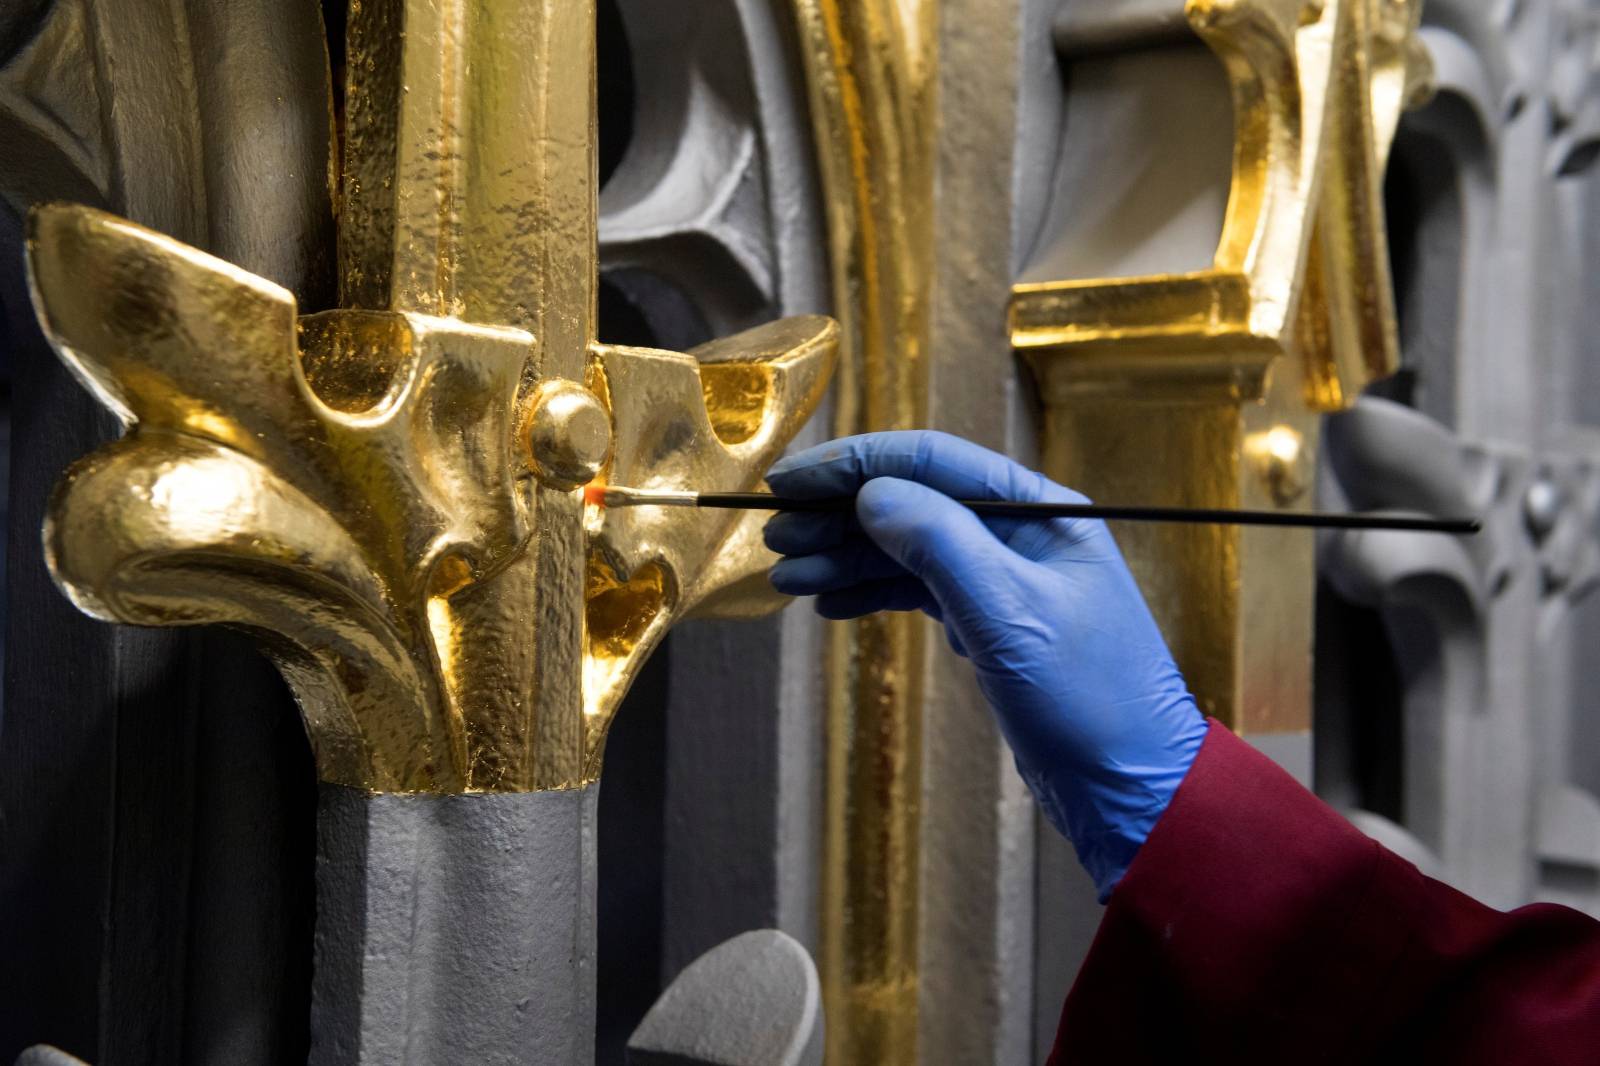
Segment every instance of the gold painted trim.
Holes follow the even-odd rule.
[[[844,335],[834,429],[840,434],[921,426],[926,419],[939,8],[935,0],[794,0],[828,218],[834,304]],[[919,871],[922,699],[926,627],[920,616],[882,614],[831,628],[828,655],[827,761],[819,960],[827,1019],[827,1061],[839,1065],[914,1063],[917,1057]]]

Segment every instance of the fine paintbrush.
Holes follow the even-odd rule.
[[[962,505],[982,516],[1024,518],[1091,518],[1120,520],[1292,527],[1420,531],[1459,534],[1475,534],[1482,528],[1478,520],[1471,518],[1436,519],[1402,516],[1268,511],[980,500],[957,500]],[[592,485],[585,489],[586,503],[609,508],[644,506],[694,507],[755,510],[822,512],[847,512],[854,509],[854,496],[806,499],[751,492],[704,493],[638,489],[607,485]]]

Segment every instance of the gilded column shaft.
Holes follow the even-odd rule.
[[[341,269],[346,302],[376,310],[422,313],[525,329],[531,344],[526,359],[542,381],[563,380],[580,386],[595,333],[596,187],[594,136],[594,3],[545,4],[409,3],[404,0],[358,0],[351,8],[345,201],[348,221],[341,231]],[[439,571],[440,585],[429,593],[428,617],[445,662],[447,697],[464,733],[474,779],[530,780],[546,787],[580,782],[587,756],[582,693],[584,557],[582,504],[566,487],[520,483],[540,551],[520,554],[501,581],[467,588],[457,566]],[[550,72],[558,70],[562,89],[552,92]],[[508,683],[521,692],[507,705]]]
[[[926,422],[928,309],[933,242],[934,142],[938,9],[937,2],[796,0],[828,213],[835,307],[845,338],[834,429],[839,434],[918,427]],[[827,752],[820,964],[828,1015],[827,1058],[834,1063],[909,1063],[917,1060],[917,969],[922,701],[926,624],[919,615],[884,614],[833,627],[829,640]]]

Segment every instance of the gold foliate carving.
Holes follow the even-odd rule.
[[[833,289],[844,338],[834,430],[842,434],[926,425],[928,310],[932,258],[939,3],[935,0],[793,0],[801,38],[828,216]],[[922,687],[927,622],[918,615],[882,614],[834,626],[829,637],[827,755],[819,965],[828,1020],[826,1058],[834,1064],[888,1064],[917,1062],[919,868],[920,862]]]
[[[1212,267],[1185,273],[1016,285],[1011,309],[1012,341],[1039,378],[1046,405],[1045,461],[1052,475],[1108,498],[1188,506],[1305,508],[1317,444],[1317,414],[1350,404],[1365,384],[1396,369],[1398,353],[1381,197],[1382,170],[1401,110],[1427,95],[1432,69],[1415,33],[1421,10],[1417,0],[1188,0],[1189,25],[1223,63],[1235,117],[1232,184]],[[1308,729],[1312,542],[1247,529],[1125,527],[1118,533],[1202,706],[1245,732]]]
[[[128,428],[125,437],[76,464],[56,490],[45,529],[47,560],[58,583],[80,608],[102,619],[149,625],[228,623],[260,633],[298,695],[324,780],[382,791],[513,791],[577,787],[598,778],[606,728],[637,669],[673,620],[696,608],[753,612],[779,603],[750,580],[766,568],[757,514],[585,507],[579,486],[590,480],[672,489],[751,489],[822,397],[838,331],[826,317],[789,319],[683,354],[597,344],[592,3],[567,0],[357,0],[352,5],[341,243],[342,309],[300,316],[288,291],[215,258],[110,215],[73,205],[44,206],[29,218],[29,255],[38,314],[62,358]]]

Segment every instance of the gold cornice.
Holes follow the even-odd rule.
[[[1182,361],[1206,352],[1237,364],[1221,376],[1246,385],[1241,400],[1261,399],[1266,365],[1276,355],[1292,352],[1306,363],[1306,403],[1318,410],[1336,409],[1350,401],[1366,382],[1393,372],[1398,360],[1381,195],[1382,170],[1401,110],[1427,98],[1432,68],[1415,35],[1421,3],[1348,0],[1301,4],[1300,0],[1190,0],[1185,12],[1193,29],[1217,55],[1228,76],[1235,117],[1233,179],[1222,230],[1210,269],[1178,274],[1017,284],[1009,312],[1013,343],[1044,383],[1059,375],[1118,378],[1122,359],[1164,352]],[[1309,275],[1323,296],[1298,318]]]
[[[1257,359],[1262,350],[1280,350],[1292,324],[1309,240],[1335,50],[1345,47],[1349,28],[1339,14],[1346,4],[1365,0],[1330,0],[1313,21],[1301,26],[1299,0],[1219,2],[1191,0],[1185,11],[1192,27],[1217,55],[1227,73],[1234,110],[1233,179],[1220,237],[1210,269],[1183,274],[1016,285],[1011,310],[1013,344],[1045,379],[1055,372],[1054,363],[1080,349],[1100,354],[1132,337],[1175,354],[1197,348],[1238,351],[1242,358]],[[1087,372],[1102,372],[1098,363]]]

